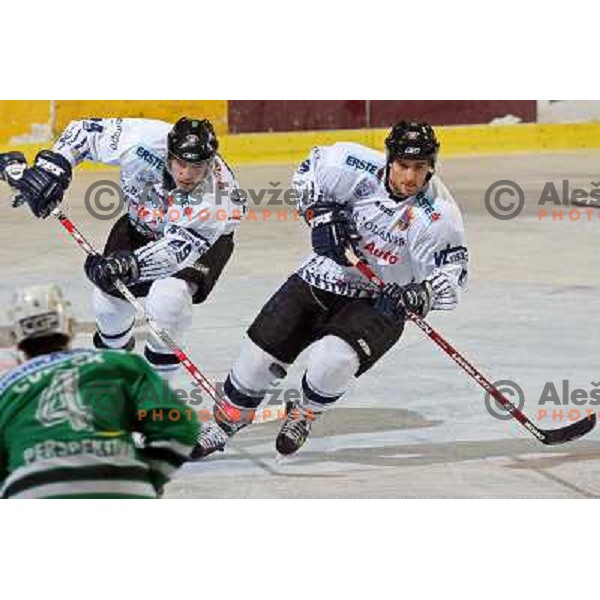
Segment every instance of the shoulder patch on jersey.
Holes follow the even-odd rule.
[[[357,198],[362,199],[366,198],[374,194],[377,188],[376,182],[366,179],[358,184],[355,189],[354,194]]]

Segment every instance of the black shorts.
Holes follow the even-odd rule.
[[[284,284],[267,302],[247,332],[251,340],[266,352],[282,362],[291,364],[301,352],[314,342],[327,335],[334,335],[346,341],[359,354],[360,366],[355,376],[360,376],[374,365],[399,339],[404,328],[404,322],[392,321],[373,309],[372,300],[367,298],[350,298],[321,290],[310,285],[295,273]]]
[[[199,260],[193,268],[186,268],[174,274],[173,277],[195,284],[197,289],[193,296],[193,303],[198,304],[203,302],[209,295],[230,258],[234,249],[233,233],[221,236]],[[105,257],[118,250],[134,251],[151,241],[135,229],[131,224],[127,215],[123,215],[116,222],[111,230],[103,252]],[[146,297],[153,282],[142,282],[129,286],[129,290],[137,297]],[[121,294],[115,290],[111,295],[122,298]]]

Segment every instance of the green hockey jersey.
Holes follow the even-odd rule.
[[[197,439],[199,426],[197,415],[178,400],[165,381],[139,356],[115,351],[71,350],[37,357],[22,364],[0,379],[0,493],[3,498],[154,498],[158,495],[175,470],[185,461]],[[144,441],[142,449],[133,443],[132,432],[139,432]]]

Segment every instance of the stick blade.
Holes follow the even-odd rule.
[[[596,426],[596,413],[565,427],[551,430],[541,430],[545,438],[541,440],[543,444],[550,445],[557,445],[575,440],[589,433]]]

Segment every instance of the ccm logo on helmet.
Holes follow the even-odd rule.
[[[30,335],[36,333],[41,333],[46,331],[50,331],[58,327],[59,323],[58,315],[55,313],[45,313],[47,314],[38,315],[21,319],[19,322],[20,327],[25,335]]]

